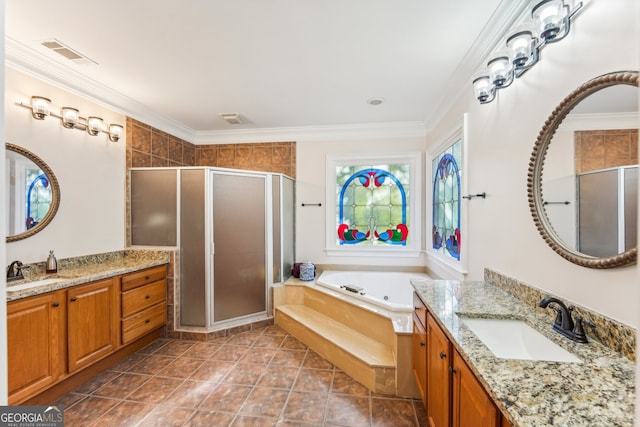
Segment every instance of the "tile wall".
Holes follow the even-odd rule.
[[[580,173],[614,167],[629,165],[634,165],[638,163],[638,129],[620,129],[616,130],[601,130],[579,131],[574,132],[575,150],[576,173]]]
[[[269,172],[282,173],[295,179],[296,169],[296,142],[222,144],[196,145],[128,117],[126,121],[127,143],[126,161],[128,167],[169,167],[192,166],[209,166]]]

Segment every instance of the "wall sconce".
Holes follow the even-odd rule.
[[[69,107],[63,107],[61,111],[62,121],[63,126],[69,129],[74,128],[78,122],[79,118],[79,110]]]
[[[31,109],[33,118],[39,120],[43,120],[49,115],[60,119],[64,128],[73,129],[86,130],[89,135],[95,136],[101,133],[106,133],[110,141],[117,142],[122,136],[124,132],[123,126],[116,124],[110,124],[105,130],[102,118],[95,116],[90,116],[86,118],[80,116],[78,109],[70,107],[62,107],[59,114],[51,111],[51,100],[47,98],[39,96],[32,96],[30,104],[22,102],[16,103],[20,106]]]
[[[117,142],[122,136],[124,131],[123,127],[120,125],[114,124],[110,124],[108,130],[109,140],[113,142]]]
[[[50,106],[51,100],[47,98],[38,96],[31,96],[31,103],[30,107],[32,110],[32,115],[34,119],[40,120],[44,120],[44,118],[50,114]]]
[[[87,119],[87,124],[86,129],[88,134],[94,136],[98,135],[99,132],[102,131],[103,119],[99,117],[93,116],[89,116]]]
[[[495,99],[497,90],[507,87],[517,78],[538,62],[540,58],[540,52],[547,44],[559,41],[569,34],[571,18],[584,6],[582,2],[577,3],[572,10],[561,0],[543,0],[533,5],[530,21],[524,24],[527,28],[532,26],[533,30],[520,28],[506,38],[507,53],[498,55],[487,63],[488,71],[484,75],[473,80],[474,93],[480,103],[488,103]],[[488,82],[492,87],[486,87]]]

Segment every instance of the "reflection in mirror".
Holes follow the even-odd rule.
[[[547,244],[564,258],[578,265],[593,268],[611,268],[635,263],[637,256],[638,114],[638,73],[633,70],[606,74],[590,80],[571,93],[558,105],[544,125],[536,141],[529,166],[527,189],[530,208],[536,227]]]
[[[5,160],[6,182],[6,200],[7,212],[6,216],[7,242],[19,240],[29,237],[43,229],[53,218],[58,208],[60,196],[59,185],[53,172],[44,161],[34,154],[21,147],[7,143]]]
[[[544,167],[544,204],[550,222],[558,236],[566,246],[581,253],[596,257],[608,257],[623,253],[637,246],[637,215],[638,149],[638,90],[635,86],[619,85],[605,88],[590,95],[575,106],[558,128],[548,149]]]

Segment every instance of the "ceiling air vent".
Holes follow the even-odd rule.
[[[51,50],[78,64],[97,64],[96,62],[72,49],[55,39],[51,39],[42,42],[41,44]]]
[[[245,122],[244,121],[240,115],[241,114],[235,113],[220,113],[219,116],[230,124],[234,124],[234,125],[238,124],[242,124]]]

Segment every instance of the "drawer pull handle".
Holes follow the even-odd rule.
[[[150,278],[149,274],[148,276],[147,274],[145,277],[145,280],[149,280]]]
[[[146,295],[145,298],[146,299],[150,299],[150,295]]]
[[[442,352],[440,352],[439,356],[441,359],[445,359],[447,357],[446,353]]]
[[[73,297],[69,300],[72,302],[73,302],[77,301],[77,297]]]
[[[419,342],[419,346],[421,347],[425,347],[426,343],[425,345],[425,342],[421,342],[423,341]]]
[[[51,305],[54,307],[59,307],[60,304],[57,302],[55,302]]]
[[[150,319],[146,319],[145,322],[146,324],[150,323]]]

